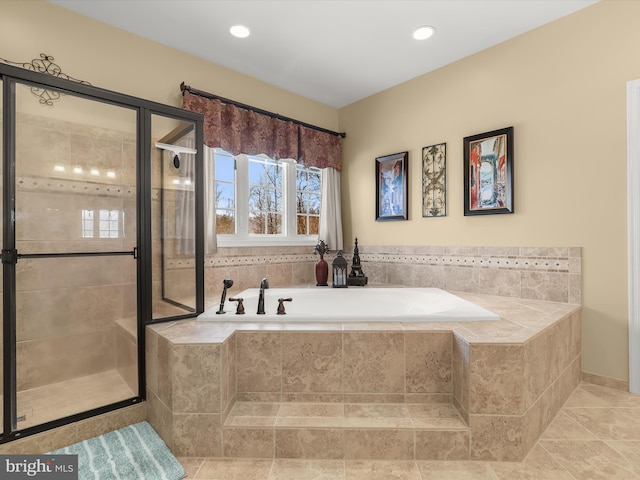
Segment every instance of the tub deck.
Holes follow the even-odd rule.
[[[580,381],[581,309],[576,305],[458,292],[453,293],[501,316],[498,321],[414,323],[391,322],[325,323],[177,322],[147,326],[147,373],[150,422],[177,456],[280,458],[374,458],[521,461]]]

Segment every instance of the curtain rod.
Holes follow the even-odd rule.
[[[181,92],[188,91],[192,94],[211,99],[218,100],[224,103],[233,105],[240,108],[251,111],[273,118],[289,122],[322,132],[343,138],[347,137],[345,132],[336,132],[316,126],[274,113],[235,101],[207,92],[193,88],[182,82],[180,86]]]

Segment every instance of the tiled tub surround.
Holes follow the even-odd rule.
[[[581,247],[489,247],[415,246],[359,246],[362,267],[370,282],[409,286],[436,287],[451,291],[458,291],[543,300],[581,305]]]
[[[178,456],[367,459],[375,458],[521,461],[580,381],[581,331],[580,306],[536,300],[456,292],[460,296],[501,315],[497,322],[408,324],[268,324],[208,323],[188,321],[147,326],[147,379],[150,422]]]
[[[258,288],[262,278],[267,277],[272,287],[298,285],[315,284],[314,264],[319,260],[318,256],[313,254],[313,245],[304,247],[262,247],[258,248],[238,247],[218,247],[216,254],[206,256],[205,263],[205,295],[207,308],[217,307],[220,302],[223,280],[227,278],[233,279],[234,283],[228,293],[231,297],[236,293],[249,288]],[[327,255],[326,259],[330,264],[331,260]]]
[[[397,285],[409,287],[436,287],[444,290],[533,299],[581,305],[581,247],[468,247],[446,246],[380,246],[359,244],[362,268],[370,283]],[[314,283],[314,265],[320,257],[312,254],[313,247],[261,247],[258,255],[255,248],[239,247],[219,247],[216,254],[207,256],[205,264],[206,305],[213,307],[219,304],[223,278],[231,278],[235,281],[230,294],[249,288],[258,288],[261,279],[267,276],[272,286],[288,286]],[[353,247],[346,247],[344,255],[350,265]],[[330,252],[325,258],[330,265],[334,252]],[[180,269],[176,261],[172,268]],[[189,264],[183,264],[181,268],[190,268]]]
[[[575,383],[580,361],[572,351],[570,369],[557,366],[559,350],[552,345],[559,343],[560,324],[566,333],[567,316],[571,316],[572,345],[579,349],[579,311],[551,303],[457,293],[465,298],[491,309],[503,316],[499,325],[485,324],[477,331],[440,324],[435,326],[451,332],[451,390],[442,397],[433,394],[431,400],[445,406],[444,412],[450,412],[452,402],[457,408],[458,418],[476,419],[469,430],[469,459],[474,443],[485,442],[495,435],[502,448],[495,457],[507,458],[526,451],[538,432],[542,430]],[[219,457],[223,454],[222,433],[223,423],[237,399],[250,399],[236,392],[236,336],[233,329],[199,325],[195,331],[195,321],[176,324],[159,324],[148,334],[147,346],[148,402],[2,445],[1,453],[34,453],[48,451],[149,418],[174,450],[189,455],[208,455]],[[313,266],[319,257],[309,253],[309,247],[260,249],[260,255],[248,255],[246,248],[218,248],[218,254],[207,258],[207,301],[217,308],[223,278],[234,278],[234,287],[229,293],[255,287],[266,273],[273,286],[313,283]],[[405,286],[410,278],[413,286],[442,286],[448,270],[446,265],[425,265],[392,257],[410,251],[414,254],[438,251],[454,262],[498,258],[505,248],[465,248],[464,258],[460,257],[460,247],[377,247],[376,254],[389,253],[377,266],[367,262],[367,251],[375,247],[360,248],[365,273],[373,280],[390,279]],[[515,364],[530,362],[528,368],[535,367],[535,377],[504,378],[501,384],[508,388],[515,385],[516,410],[525,414],[484,414],[482,403],[469,402],[470,394],[480,398],[484,384],[493,385],[481,377],[482,363],[472,369],[473,358],[481,358],[484,344],[491,351],[511,351]],[[534,268],[537,261],[565,258],[571,267],[561,272],[548,272],[554,276],[559,273],[566,275],[566,285],[580,273],[579,249],[525,249],[516,257],[526,260],[519,272],[523,275]],[[190,398],[190,383],[196,385],[192,392],[203,391],[205,399],[199,393],[189,408],[179,398],[174,405],[174,390],[182,397]],[[167,365],[170,353],[172,360],[176,355],[184,357],[183,367],[176,366],[162,372],[157,365]],[[273,405],[267,412],[248,420],[263,424],[273,422]],[[406,410],[402,422],[420,420],[425,427],[429,418],[413,416]],[[485,439],[472,430],[484,421],[491,429],[485,429]],[[477,278],[492,266],[468,271]],[[424,404],[390,403],[390,407],[399,415],[397,405],[431,405]],[[290,411],[277,409],[281,424]],[[490,283],[480,284],[470,283],[478,289],[494,288]],[[199,364],[196,359],[202,353],[212,360]],[[489,388],[487,398],[498,398],[494,388]],[[157,334],[165,328],[172,328],[171,336]],[[353,408],[342,409],[347,417],[353,415]],[[286,332],[285,328],[274,327],[269,332]],[[483,457],[495,458],[485,454],[494,444],[488,443]],[[325,421],[330,411],[314,421]],[[423,275],[428,271],[440,272],[431,276]],[[499,442],[502,435],[509,439],[506,443]],[[427,285],[427,278],[440,279]],[[163,390],[164,401],[160,401],[159,390]],[[242,415],[236,415],[236,422],[244,420]],[[536,347],[549,353],[537,354]],[[410,332],[399,325],[397,331]],[[128,349],[126,340],[119,348]],[[190,373],[181,379],[183,371]],[[543,298],[542,292],[533,297]],[[125,331],[118,336],[126,338]],[[384,395],[376,394],[380,401]],[[400,398],[396,394],[390,401]]]

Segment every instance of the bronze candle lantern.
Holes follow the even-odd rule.
[[[332,263],[332,280],[333,278],[332,287],[335,288],[347,288],[347,263],[342,255],[342,251],[339,251],[334,259]]]

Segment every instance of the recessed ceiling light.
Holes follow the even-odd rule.
[[[243,25],[235,25],[230,28],[230,33],[234,36],[238,38],[245,38],[249,36],[250,32],[249,28]]]
[[[413,34],[413,38],[417,40],[424,40],[430,38],[435,32],[435,28],[427,25],[428,26],[421,26],[414,30]]]

